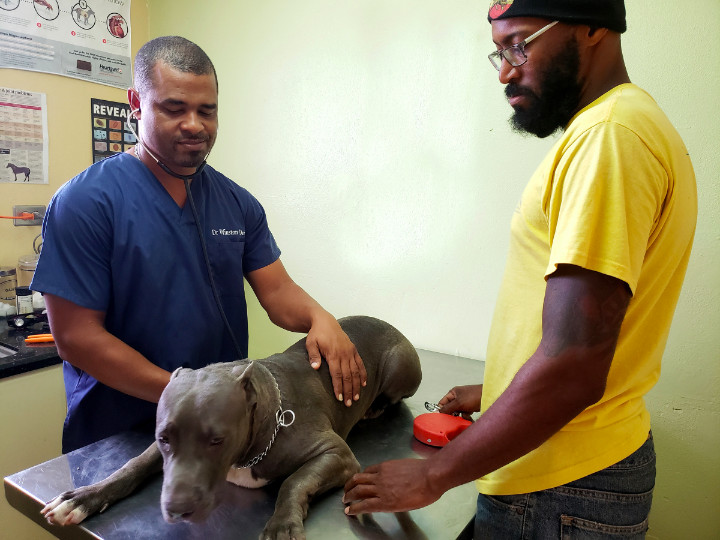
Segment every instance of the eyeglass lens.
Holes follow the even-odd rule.
[[[527,61],[527,57],[519,46],[515,45],[500,51],[496,51],[490,54],[489,58],[494,67],[498,70],[500,70],[503,56],[512,66],[519,66],[523,64]]]

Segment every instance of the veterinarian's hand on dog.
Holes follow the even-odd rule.
[[[367,384],[367,374],[362,360],[355,347],[332,315],[314,322],[308,334],[306,341],[310,364],[315,370],[319,369],[323,358],[326,360],[332,379],[335,396],[347,406],[351,406],[354,401],[358,400],[361,388]]]
[[[389,461],[370,466],[360,473],[356,474],[345,484],[343,502],[346,506],[345,513],[349,515],[377,512],[402,512],[424,507],[438,500],[443,493],[442,489],[432,486],[428,475],[429,461],[424,459],[404,459]]]

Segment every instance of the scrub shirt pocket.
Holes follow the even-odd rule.
[[[214,279],[221,297],[244,297],[243,259],[245,247],[245,242],[243,237],[235,238],[212,238],[208,243],[207,248]]]

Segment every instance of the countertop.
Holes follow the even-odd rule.
[[[46,322],[40,322],[21,329],[10,327],[5,317],[0,317],[0,345],[17,352],[8,356],[0,356],[0,379],[61,363],[57,350],[54,343],[27,344],[23,341],[28,334],[49,333],[49,328]]]
[[[130,458],[140,453],[152,442],[152,435],[124,432],[5,478],[5,496],[12,506],[59,538],[68,539],[165,539],[170,540],[209,539],[216,540],[257,538],[273,510],[279,483],[252,491],[227,484],[222,503],[204,524],[166,524],[162,518],[159,503],[162,477],[153,478],[131,496],[77,526],[64,527],[50,526],[38,514],[44,504],[63,491],[98,481],[116,470]],[[477,491],[470,483],[450,490],[435,503],[425,508],[401,514],[374,514],[357,519],[345,516],[339,488],[312,501],[305,525],[307,536],[310,540],[379,539],[446,540],[466,537],[463,532],[475,513]],[[409,457],[427,457],[438,450],[414,440],[412,434],[413,417],[426,412],[425,401],[437,402],[452,386],[482,381],[484,362],[419,349],[424,378],[416,394],[376,419],[362,422],[349,433],[348,442],[363,467],[385,460]]]

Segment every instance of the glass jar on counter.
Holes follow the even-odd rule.
[[[39,257],[39,254],[32,253],[34,254],[24,255],[19,257],[18,262],[19,273],[17,277],[17,286],[22,287],[29,287],[32,281]]]
[[[33,313],[34,309],[32,299],[32,292],[28,287],[24,286],[20,286],[16,288],[16,304],[17,314],[20,315]]]
[[[17,282],[16,267],[2,266],[0,269],[0,302],[16,307],[16,290]]]

